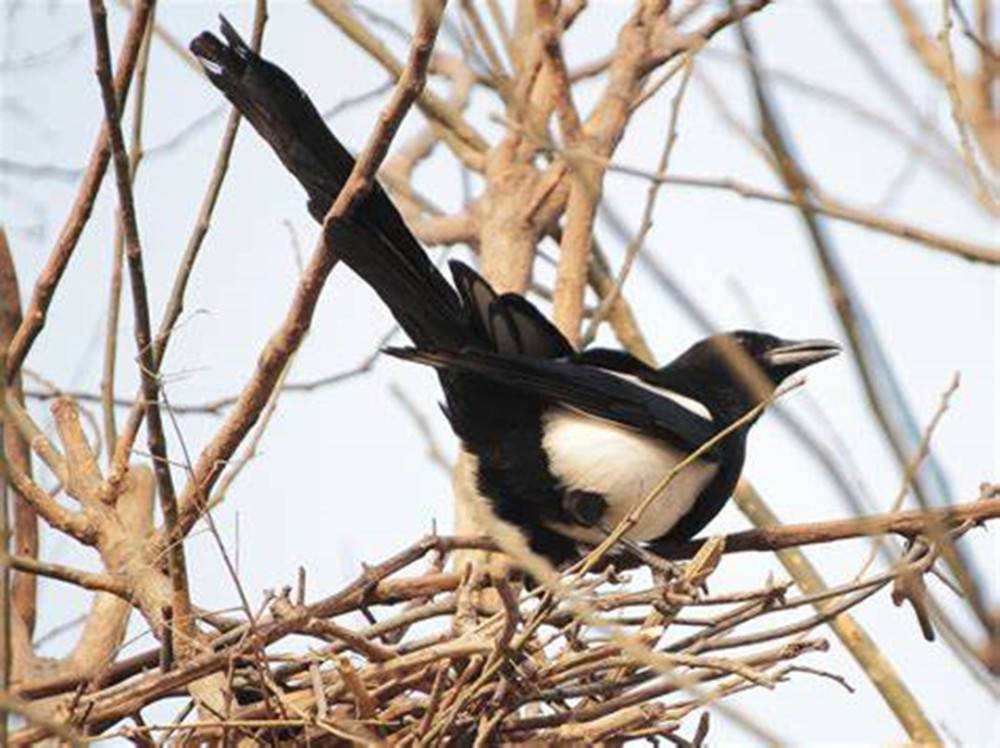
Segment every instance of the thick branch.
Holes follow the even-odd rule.
[[[16,271],[5,231],[0,226],[0,350],[6,350],[22,321],[20,295]],[[15,495],[13,511],[13,554],[35,559],[38,554],[38,520],[34,508],[19,495]],[[14,613],[20,617],[30,635],[34,629],[35,621],[37,584],[34,575],[18,574],[13,577],[11,595]],[[23,473],[28,476],[32,474],[30,445],[14,424],[3,419],[2,435],[4,459],[10,461]],[[7,387],[7,394],[23,409],[24,397],[20,373],[16,373]]]
[[[49,493],[40,487],[26,474],[10,462],[0,462],[0,477],[7,481],[21,497],[30,504],[40,517],[55,529],[78,540],[83,543],[92,545],[95,540],[95,528],[87,518],[80,514],[69,510],[60,505]]]
[[[725,552],[774,551],[782,549],[862,537],[891,534],[912,538],[925,533],[935,524],[943,523],[947,526],[954,526],[966,521],[979,522],[1000,518],[1000,499],[992,498],[929,511],[918,510],[823,522],[798,524],[754,529],[725,536]],[[672,558],[686,558],[692,556],[706,541],[690,541],[682,544],[664,546],[665,555]]]
[[[41,576],[65,582],[88,590],[109,592],[123,598],[128,598],[129,594],[128,587],[124,580],[105,573],[94,573],[54,563],[42,562],[30,557],[12,555],[9,559],[10,567],[34,576]]]

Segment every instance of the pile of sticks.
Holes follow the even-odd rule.
[[[622,555],[586,574],[567,569],[556,585],[531,586],[514,571],[468,563],[460,571],[448,570],[454,551],[495,549],[489,539],[428,536],[378,565],[365,565],[359,577],[333,595],[311,602],[303,570],[295,586],[267,594],[261,604],[238,615],[194,611],[206,633],[185,644],[186,658],[175,659],[179,633],[165,609],[160,646],[85,674],[35,678],[15,686],[16,703],[31,724],[10,736],[12,745],[26,745],[54,733],[75,744],[88,737],[124,737],[145,745],[154,740],[324,744],[348,741],[425,744],[456,740],[485,745],[497,741],[588,741],[663,736],[680,745],[699,744],[708,731],[707,708],[717,709],[760,738],[772,738],[767,727],[725,702],[730,695],[756,688],[774,689],[792,677],[824,676],[849,689],[848,681],[812,662],[829,644],[815,629],[888,587],[918,607],[922,578],[932,569],[942,543],[929,539],[943,531],[949,545],[979,520],[1000,515],[996,486],[977,501],[934,515],[906,512],[872,518],[748,532],[673,548],[673,555],[692,558],[654,574]],[[721,561],[744,550],[771,550],[889,531],[910,537],[909,549],[893,567],[814,594],[796,593],[791,582],[769,580],[755,589],[708,592]],[[222,706],[193,698],[188,688],[214,673],[224,680]]]

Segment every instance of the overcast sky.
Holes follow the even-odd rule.
[[[423,438],[388,390],[395,383],[425,414],[450,458],[457,446],[435,404],[439,396],[432,374],[400,362],[381,359],[371,373],[330,388],[284,396],[260,448],[215,516],[227,543],[238,554],[241,582],[255,601],[268,589],[292,583],[299,565],[308,569],[312,597],[328,594],[357,574],[360,562],[380,560],[436,525],[444,532],[452,525],[448,475],[427,459]],[[997,479],[997,275],[984,267],[858,227],[829,223],[830,234],[867,308],[918,421],[926,422],[955,370],[963,381],[934,440],[954,502],[973,499],[981,482]],[[244,127],[165,365],[166,392],[173,403],[197,403],[238,392],[288,305],[298,272],[293,237],[307,253],[317,237],[301,191],[249,127]],[[763,327],[782,336],[844,339],[825,292],[811,248],[795,212],[722,193],[665,186],[647,246],[722,327]],[[27,1],[4,18],[0,96],[3,158],[77,170],[87,159],[101,116],[86,3]],[[152,308],[157,322],[214,162],[227,111],[216,91],[161,43],[152,52],[144,139],[150,152],[138,176],[136,193]],[[98,390],[112,242],[113,190],[108,179],[26,366],[67,389]],[[850,113],[778,85],[778,99],[804,162],[829,192],[861,207],[879,205],[911,156],[903,142],[871,129]],[[857,690],[852,695],[828,680],[799,675],[774,693],[750,692],[732,700],[793,742],[884,743],[904,736],[875,691],[827,630],[834,648],[808,662],[843,674]],[[997,744],[996,706],[941,645],[924,643],[909,610],[894,608],[885,592],[856,612],[940,728],[966,745]],[[901,476],[867,408],[853,364],[844,357],[810,370],[807,390],[788,397],[787,406],[842,458],[876,510],[890,504]],[[314,10],[293,2],[272,2],[263,48],[306,88],[321,111],[383,84],[384,74]],[[849,52],[812,1],[785,1],[756,16],[752,25],[766,63],[843,92],[913,131]],[[369,356],[393,322],[369,291],[342,266],[333,273],[289,380],[302,381],[351,368]],[[770,415],[752,434],[746,472],[785,522],[842,518],[848,510],[813,457]],[[9,233],[26,299],[76,192],[76,179],[31,178],[8,169],[0,172],[1,218]],[[698,77],[685,98],[671,169],[680,174],[735,177],[772,190],[778,187],[762,162],[720,121]],[[888,202],[890,214],[953,236],[996,245],[996,229],[970,199],[918,164]],[[841,6],[906,90],[950,136],[952,131],[944,95],[913,60],[883,2],[856,0]],[[701,334],[698,328],[650,276],[639,272],[627,289],[650,343],[662,361],[678,353]],[[237,598],[211,538],[200,531],[187,544],[195,601],[208,609],[233,605]],[[156,20],[184,43],[223,14],[248,33],[251,7],[205,1],[163,4]],[[593,2],[565,40],[571,66],[608,51],[625,5]],[[660,95],[636,118],[615,158],[622,163],[652,168],[666,132],[669,95]],[[753,122],[743,71],[721,56],[701,55],[697,66],[744,121]],[[442,152],[419,171],[417,184],[446,208],[461,206],[462,184],[455,161]],[[743,555],[723,562],[713,592],[753,587],[781,568],[769,557]],[[605,189],[607,203],[636,230],[647,190],[642,181],[612,174]],[[810,554],[832,581],[851,579],[868,545],[847,541]],[[362,145],[385,95],[333,117],[334,131],[354,150]],[[42,585],[40,632],[70,618],[84,597],[48,581]],[[997,536],[976,531],[966,541],[997,600]],[[189,416],[180,421],[184,445],[195,456],[221,422],[212,416]],[[135,392],[129,307],[123,311],[118,392]],[[477,95],[469,117],[489,137],[497,136],[497,101]],[[64,538],[45,537],[47,560],[80,564],[94,561]],[[717,534],[748,526],[731,506],[708,529]],[[408,4],[378,3],[379,10],[409,26]],[[112,3],[112,45],[116,48],[127,17]],[[600,236],[618,263],[624,242],[602,227]],[[716,740],[746,739],[736,727],[718,720]],[[710,48],[735,50],[733,34],[723,34]],[[196,122],[202,123],[173,147],[158,150]],[[404,124],[403,138],[420,127],[416,112]],[[577,94],[584,110],[593,99],[592,89]],[[180,459],[181,442],[171,434],[171,454]],[[51,642],[53,653],[71,640],[64,636]],[[44,406],[33,407],[40,421],[48,422]],[[134,647],[149,648],[148,634]]]

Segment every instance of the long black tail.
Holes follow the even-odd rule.
[[[307,192],[309,212],[321,222],[351,173],[355,160],[327,127],[312,102],[288,74],[252,51],[228,22],[221,17],[222,40],[205,31],[192,41],[189,48],[201,63],[211,82],[226,96],[276,152],[280,159]],[[376,184],[364,202],[347,218],[330,227],[330,237],[341,259],[374,289],[415,344],[421,348],[459,348],[475,343],[476,333],[456,292],[435,268],[382,188]]]

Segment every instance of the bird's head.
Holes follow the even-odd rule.
[[[779,384],[795,372],[839,354],[842,347],[835,342],[821,339],[787,340],[765,333],[741,330],[713,335],[698,342],[660,371],[664,383],[686,395],[714,400],[717,409],[730,411],[736,416],[766,399]]]
[[[775,387],[791,375],[802,369],[838,355],[842,349],[838,343],[823,339],[787,340],[765,333],[750,331],[737,331],[710,337],[706,342],[712,351],[712,355],[726,357],[724,346],[733,343],[753,361]]]

